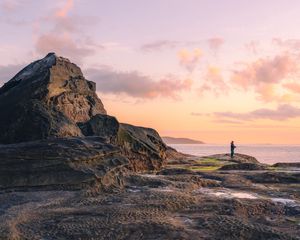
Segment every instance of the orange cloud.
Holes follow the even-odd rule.
[[[58,17],[62,18],[66,17],[68,13],[72,8],[74,4],[73,0],[67,0],[62,8],[57,10],[55,13],[55,16]]]
[[[207,70],[206,74],[204,78],[204,83],[199,89],[199,93],[201,94],[206,91],[212,92],[216,94],[217,95],[227,93],[229,88],[225,82],[220,68],[215,66],[209,66]]]
[[[287,83],[283,85],[284,87],[292,91],[292,92],[299,93],[300,93],[300,84],[296,83]]]
[[[190,72],[193,72],[197,65],[203,54],[201,49],[199,48],[195,48],[194,50],[190,51],[186,49],[182,49],[178,51],[178,56],[180,63],[181,67],[182,66]]]

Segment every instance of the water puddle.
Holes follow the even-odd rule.
[[[201,188],[193,192],[205,194],[222,198],[233,198],[250,199],[256,199],[259,197],[255,195],[255,194],[243,192],[233,191],[229,189],[221,189],[215,190],[207,188]]]
[[[170,187],[163,187],[161,188],[157,188],[153,189],[153,190],[161,192],[172,192],[175,190],[168,188]]]
[[[299,206],[299,204],[296,204],[298,203],[294,200],[282,198],[271,198],[272,201],[277,203],[281,203],[285,205],[294,206]]]
[[[141,192],[141,189],[139,187],[135,186],[131,186],[131,187],[127,189],[128,191],[134,193]]]
[[[149,174],[141,174],[141,176],[149,178],[157,178],[161,175]]]
[[[291,199],[279,198],[270,198],[259,195],[255,193],[246,192],[238,191],[233,190],[224,188],[220,189],[219,189],[200,188],[200,189],[193,191],[196,193],[204,194],[221,198],[229,198],[248,199],[261,199],[270,200],[276,203],[280,203],[288,206],[295,207],[300,206],[300,204],[296,201]]]

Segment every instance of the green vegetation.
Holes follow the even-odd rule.
[[[219,169],[221,167],[219,166],[192,166],[188,167],[189,170],[196,171],[214,171]]]

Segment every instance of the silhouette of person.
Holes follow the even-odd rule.
[[[234,151],[236,147],[234,144],[234,141],[231,141],[231,147],[230,145],[231,151],[231,158],[235,157],[234,156]]]

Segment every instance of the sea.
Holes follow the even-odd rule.
[[[262,163],[273,164],[279,162],[300,162],[300,145],[284,145],[262,144],[248,144],[246,145],[238,145],[234,152],[252,156]],[[230,145],[214,144],[168,144],[172,147],[181,152],[198,156],[204,156],[216,154],[226,153],[230,153]]]

